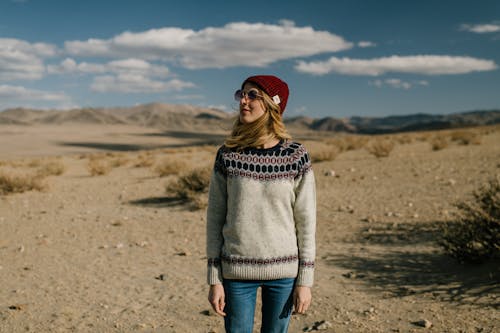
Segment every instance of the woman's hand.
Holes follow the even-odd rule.
[[[311,303],[312,298],[311,289],[310,287],[301,286],[297,286],[294,288],[293,299],[294,309],[294,313],[303,314],[306,312],[309,307]]]
[[[214,310],[218,315],[225,316],[226,314],[227,313],[223,312],[225,305],[225,294],[223,286],[221,284],[217,284],[215,285],[210,285],[209,293],[208,296],[208,300]]]

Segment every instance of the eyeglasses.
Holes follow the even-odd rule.
[[[236,101],[239,101],[244,98],[247,98],[252,101],[258,98],[262,98],[263,96],[259,94],[258,90],[254,89],[250,89],[249,91],[245,91],[240,89],[234,93],[234,97]]]

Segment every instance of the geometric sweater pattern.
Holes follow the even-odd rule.
[[[268,280],[284,278],[296,278],[297,285],[312,286],[314,278],[316,215],[316,197],[314,176],[309,156],[303,145],[295,142],[283,140],[275,146],[267,149],[248,148],[241,150],[230,149],[224,146],[218,149],[210,181],[206,231],[207,271],[207,284],[221,284],[224,279],[251,280]]]

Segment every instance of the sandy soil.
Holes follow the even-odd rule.
[[[22,157],[57,156],[67,168],[63,175],[48,177],[46,190],[0,196],[0,332],[223,332],[222,319],[213,314],[206,299],[205,270],[205,210],[194,211],[166,195],[165,186],[174,176],[160,178],[149,168],[132,167],[142,148],[171,148],[217,140],[217,135],[167,134],[141,128],[75,126],[0,127],[0,160],[18,160]],[[437,224],[453,219],[455,201],[467,198],[470,192],[500,172],[500,131],[483,136],[481,145],[461,146],[454,144],[440,151],[433,152],[428,141],[397,145],[389,157],[378,159],[363,149],[341,153],[334,161],[314,164],[318,194],[317,275],[312,308],[307,315],[292,317],[290,332],[301,332],[321,321],[327,321],[325,332],[500,332],[500,322],[498,314],[500,277],[498,262],[465,267],[447,257],[436,244]],[[86,167],[88,160],[82,153],[135,150],[126,154],[129,162],[104,176],[91,176]],[[178,155],[197,165],[213,162],[212,149],[183,149]],[[172,150],[153,151],[155,161],[174,157]],[[414,324],[422,319],[433,323],[426,329]],[[324,175],[334,169],[337,177]]]

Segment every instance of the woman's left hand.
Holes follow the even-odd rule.
[[[302,286],[297,286],[294,288],[293,299],[294,309],[294,313],[303,314],[306,312],[309,307],[311,303],[312,298],[311,289],[310,287]]]

